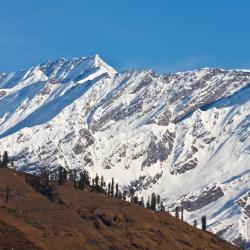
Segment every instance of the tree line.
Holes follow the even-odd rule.
[[[129,201],[142,207],[156,211],[165,211],[165,207],[161,198],[159,194],[152,193],[148,198],[145,205],[143,196],[139,197],[135,194],[135,190],[132,186],[128,191],[127,189],[123,190],[123,191],[119,189],[119,184],[115,182],[113,177],[110,182],[106,183],[103,176],[100,177],[96,174],[95,178],[91,178],[86,170],[82,170],[78,171],[74,169],[67,170],[61,166],[55,171],[51,172],[46,167],[42,166],[40,168],[40,174],[38,175],[27,174],[25,177],[26,182],[30,184],[36,191],[44,195],[52,201],[58,200],[58,196],[56,192],[56,184],[63,185],[68,182],[72,183],[75,189],[83,190],[88,187],[91,191],[108,195],[125,201]],[[10,159],[7,151],[4,151],[3,156],[0,155],[0,168],[7,168],[11,165],[12,169],[14,164]],[[179,219],[184,220],[184,215],[183,217],[184,210],[182,206],[177,206],[175,209],[175,217]],[[206,231],[206,216],[201,216],[201,226],[203,231]],[[9,200],[10,189],[7,185],[6,190],[6,202],[10,201]],[[195,219],[193,223],[193,227],[197,227],[197,220]]]

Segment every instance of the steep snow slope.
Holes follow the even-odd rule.
[[[67,168],[87,168],[91,175],[99,174],[104,175],[106,179],[115,178],[123,188],[134,187],[138,194],[146,197],[153,192],[160,193],[170,212],[180,203],[185,209],[186,220],[191,223],[203,214],[207,214],[209,228],[226,239],[238,243],[244,239],[250,242],[250,212],[249,208],[250,196],[250,169],[249,165],[250,155],[249,140],[250,128],[250,72],[243,70],[206,69],[163,75],[158,75],[152,71],[129,71],[117,73],[98,56],[68,60],[63,59],[42,64],[25,71],[0,75],[0,147],[15,156],[17,167],[21,170],[29,172],[37,172],[40,165],[47,166],[53,170],[60,165]]]

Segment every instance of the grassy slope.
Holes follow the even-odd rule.
[[[15,233],[0,237],[0,249],[8,249],[3,247],[6,241],[15,241],[15,245],[20,243],[20,247],[16,246],[17,250],[26,244],[26,249],[128,249],[214,249],[236,249],[235,247],[213,235],[192,227],[164,212],[155,212],[124,201],[101,194],[84,191],[76,190],[70,185],[57,187],[57,191],[62,200],[62,204],[49,201],[47,198],[35,192],[25,181],[23,175],[11,172],[6,169],[0,169],[0,231],[4,226],[6,233],[9,229]],[[4,193],[7,184],[11,189],[9,203],[5,204]]]

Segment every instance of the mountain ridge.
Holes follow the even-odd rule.
[[[40,164],[48,166],[52,170],[60,166],[67,168],[86,168],[93,177],[97,173],[108,179],[114,177],[124,189],[134,188],[137,194],[146,197],[153,192],[160,193],[167,208],[172,209],[180,203],[185,206],[188,222],[192,223],[193,219],[203,214],[207,214],[210,228],[214,233],[221,233],[223,237],[231,242],[250,239],[249,198],[249,168],[247,163],[250,158],[249,144],[250,124],[249,120],[250,102],[249,93],[250,73],[246,70],[225,70],[214,68],[167,74],[157,74],[150,70],[117,72],[105,66],[100,70],[96,64],[75,64],[70,60],[55,69],[50,78],[40,81],[36,75],[19,81],[18,75],[9,82],[0,77],[0,146],[12,154],[19,170],[30,172],[37,172]],[[11,87],[16,83],[20,88],[2,89],[6,84]],[[199,208],[198,203],[204,205]],[[244,199],[245,205],[240,201]],[[50,71],[47,66],[48,76]]]

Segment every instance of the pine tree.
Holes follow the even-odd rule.
[[[202,216],[201,218],[202,228],[203,231],[206,231],[206,216]]]
[[[160,204],[161,200],[160,195],[157,195],[157,202],[156,200],[157,205],[157,209],[160,210]]]
[[[58,184],[61,185],[64,183],[64,174],[63,169],[60,165],[58,172]]]
[[[122,195],[122,199],[125,201],[126,201],[127,192],[128,191],[124,190]]]
[[[68,174],[66,169],[64,167],[63,174],[63,179],[65,183],[67,180],[67,176]]]
[[[69,180],[72,181],[73,181],[74,177],[73,179],[73,172],[71,168],[69,171]]]
[[[135,195],[136,196],[132,196],[134,197],[130,199],[133,199],[131,201],[136,204],[140,203],[139,202],[139,200],[137,196]]]
[[[9,167],[8,166],[9,160],[8,152],[6,151],[4,151],[2,162],[2,166],[5,168]]]
[[[85,170],[83,172],[84,176],[84,180],[87,185],[90,185],[90,180],[88,172]]]
[[[55,192],[53,187],[50,182],[49,185],[46,187],[45,194],[51,201],[54,201],[55,199]]]
[[[179,208],[178,205],[175,209],[175,217],[179,219]]]
[[[96,173],[95,182],[95,187],[97,188],[99,185],[99,177]]]
[[[132,201],[135,193],[135,192],[133,187],[130,187],[129,191],[131,199]]]
[[[197,227],[197,222],[196,218],[193,222],[193,226],[196,227]]]
[[[118,182],[115,187],[115,197],[119,198],[118,197],[119,193],[119,189]]]
[[[111,196],[114,196],[114,178],[112,178],[111,187]]]
[[[108,186],[108,195],[111,196],[111,183],[109,183]]]
[[[146,204],[146,208],[150,209],[151,208],[150,203],[150,198],[149,196]]]
[[[73,171],[73,180],[74,188],[77,189],[77,171],[75,168]]]
[[[85,182],[84,175],[81,171],[80,176],[78,187],[80,190],[83,190],[85,186]]]
[[[182,206],[181,208],[181,219],[183,222],[183,214],[184,210]]]
[[[156,205],[157,199],[155,193],[152,193],[151,198],[151,203],[150,207],[152,210],[156,210]]]
[[[101,183],[100,183],[102,190],[105,186],[104,177],[102,175],[101,178]]]

